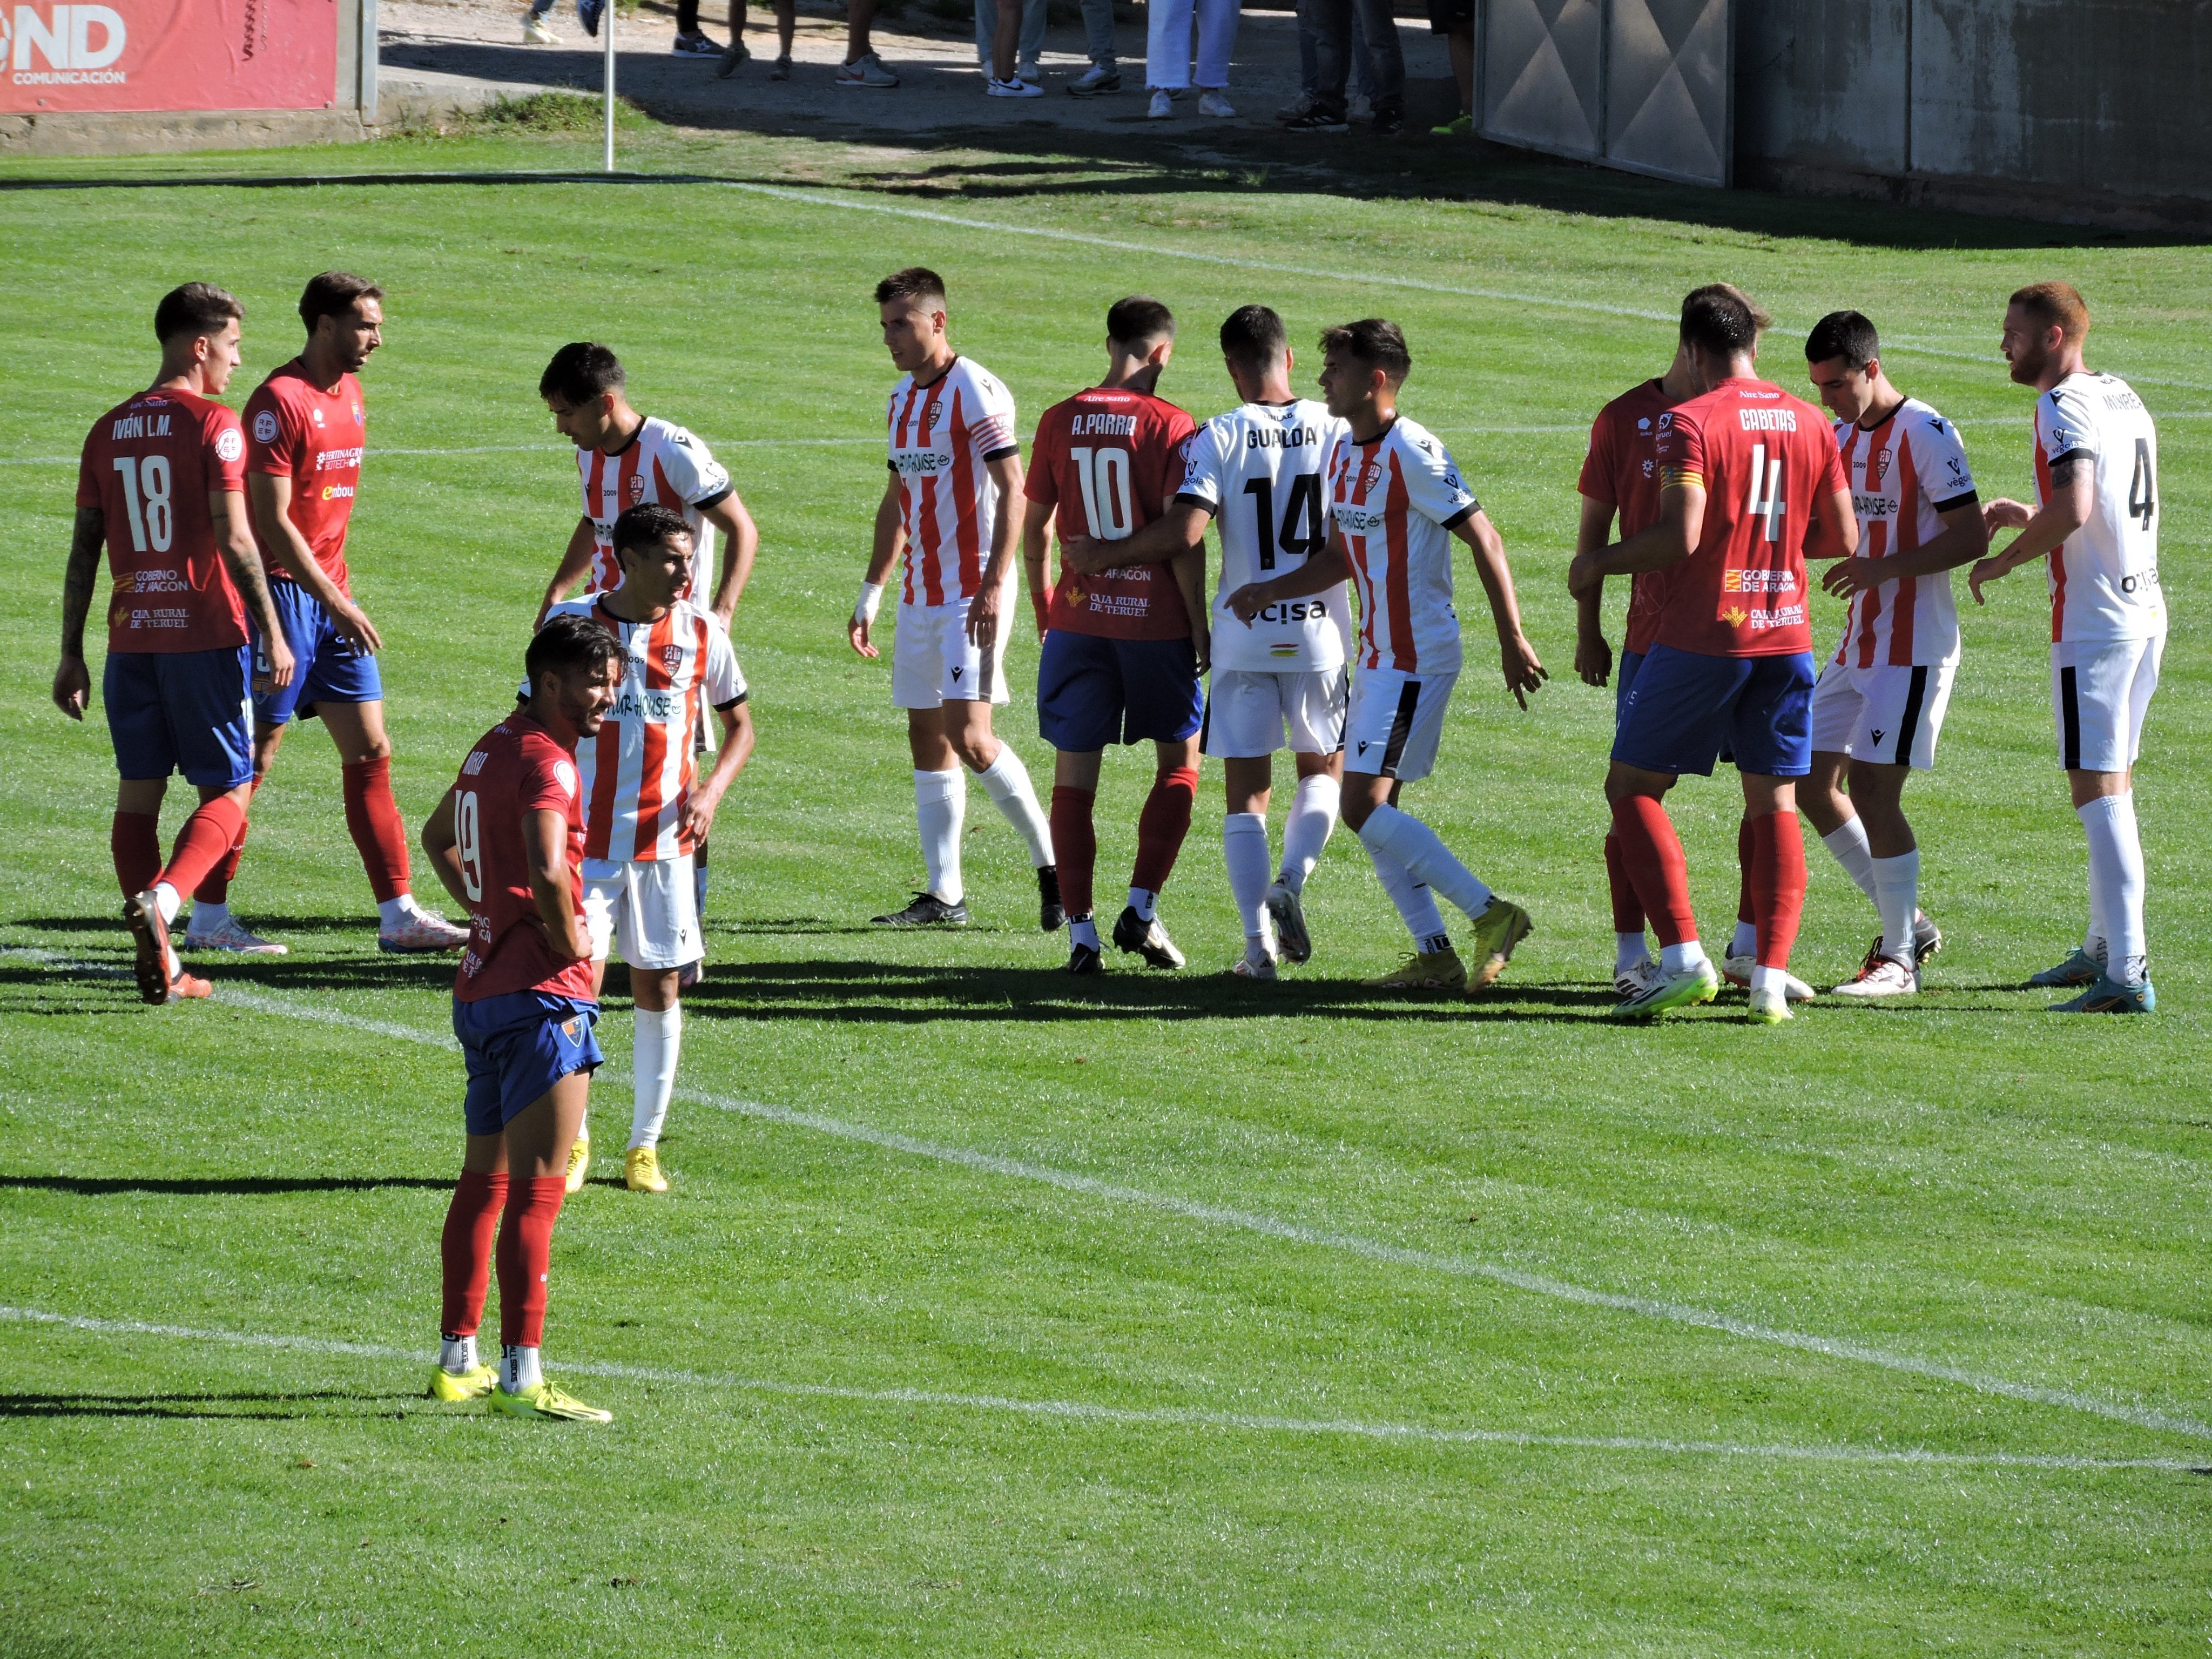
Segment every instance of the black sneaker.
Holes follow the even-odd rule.
[[[1112,939],[1121,951],[1141,954],[1152,968],[1177,970],[1185,965],[1185,957],[1167,934],[1156,916],[1149,921],[1139,916],[1133,907],[1126,907],[1115,922]]]
[[[672,55],[685,58],[718,58],[723,55],[724,48],[702,33],[696,31],[687,33],[680,33],[676,36],[672,49]]]
[[[715,73],[718,78],[731,78],[740,65],[750,58],[750,53],[741,40],[733,39],[726,48],[720,52]]]
[[[1038,867],[1036,872],[1040,897],[1039,923],[1041,930],[1049,933],[1058,930],[1066,920],[1054,865]]]
[[[1072,947],[1066,970],[1071,975],[1082,976],[1097,975],[1103,972],[1102,956],[1098,950],[1085,945],[1077,944]]]
[[[1372,119],[1371,129],[1376,135],[1382,137],[1395,137],[1402,132],[1405,124],[1402,112],[1393,109],[1377,110]]]
[[[1285,120],[1282,125],[1287,132],[1341,133],[1349,131],[1349,122],[1342,112],[1332,112],[1325,108],[1317,106],[1304,113]]]
[[[971,920],[967,907],[962,902],[949,903],[926,891],[916,893],[909,905],[899,911],[874,916],[871,920],[874,925],[895,927],[912,927],[937,925],[964,927]]]

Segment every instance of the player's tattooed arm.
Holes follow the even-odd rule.
[[[1549,676],[1522,630],[1513,580],[1502,538],[1486,514],[1478,508],[1452,526],[1451,533],[1468,544],[1491,608],[1500,642],[1502,671],[1508,687],[1522,709],[1527,708],[1527,694],[1537,690]]]
[[[82,720],[89,703],[89,676],[84,656],[84,632],[94,592],[104,539],[104,516],[100,507],[76,507],[64,577],[61,653],[51,694],[56,704],[70,719]]]
[[[238,492],[210,491],[209,496],[210,515],[222,560],[248,613],[263,636],[259,653],[270,684],[279,687],[290,685],[295,669],[295,659],[276,611],[248,521],[246,497]],[[254,673],[258,680],[264,671],[257,661]]]
[[[1976,562],[1969,570],[1969,588],[1977,604],[1987,604],[1983,591],[1986,584],[2001,579],[2020,567],[2057,550],[2088,519],[2094,507],[2094,457],[2084,454],[2066,454],[2050,464],[2050,486],[2043,506],[2019,522],[2020,533],[2003,549]],[[1984,518],[1992,528],[2010,527],[2018,514],[2027,512],[2024,504],[2000,498],[1984,508]]]
[[[1601,688],[1608,683],[1612,665],[1612,650],[1602,627],[1602,577],[1576,596],[1577,630],[1573,669],[1585,684]],[[1617,510],[1614,503],[1581,495],[1576,556],[1600,551],[1607,545]]]

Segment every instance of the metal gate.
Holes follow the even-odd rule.
[[[1726,186],[1732,176],[1732,0],[1486,0],[1481,9],[1479,71],[1482,134],[1497,142],[1675,179]]]

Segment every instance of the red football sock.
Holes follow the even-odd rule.
[[[1748,923],[1756,922],[1753,893],[1753,870],[1755,860],[1755,846],[1752,819],[1747,816],[1740,819],[1737,847],[1741,876],[1737,921]]]
[[[1613,921],[1613,930],[1620,934],[1641,934],[1645,929],[1645,918],[1624,860],[1618,836],[1608,833],[1603,844]]]
[[[1648,795],[1631,794],[1613,803],[1613,821],[1623,861],[1643,909],[1663,946],[1673,946],[1696,939],[1696,927],[1688,889],[1686,862],[1680,840],[1661,801]]]
[[[194,901],[211,903],[226,903],[228,886],[237,872],[250,826],[250,823],[242,821],[236,838],[228,854],[192,891]],[[252,791],[257,792],[262,778],[258,773],[252,782]],[[252,796],[250,792],[248,798],[249,812]]]
[[[158,836],[157,815],[118,811],[112,817],[111,830],[111,851],[115,871],[124,895],[128,898],[151,887],[157,878],[161,863]]]
[[[511,1181],[496,1242],[495,1258],[501,1298],[501,1340],[503,1346],[540,1346],[546,1303],[551,1231],[565,1196],[566,1182],[563,1176]]]
[[[234,798],[225,794],[201,805],[183,824],[167,865],[154,879],[167,883],[180,894],[194,890],[207,873],[226,857],[246,823],[244,810]]]
[[[1160,891],[1171,872],[1189,829],[1199,776],[1195,768],[1177,768],[1158,777],[1139,815],[1138,850],[1130,885],[1152,892]]]
[[[479,1328],[489,1279],[495,1231],[510,1186],[507,1173],[463,1172],[459,1177],[446,1218],[441,1238],[442,1286],[441,1334],[452,1336],[472,1335]]]
[[[345,817],[378,902],[392,900],[410,890],[410,874],[405,832],[390,784],[390,759],[388,756],[346,763],[342,768]]]
[[[1073,918],[1094,912],[1094,882],[1097,845],[1093,814],[1095,792],[1054,785],[1049,809],[1049,823],[1062,902],[1066,914]]]
[[[1807,872],[1798,815],[1792,810],[1765,814],[1750,822],[1753,849],[1751,879],[1758,935],[1758,965],[1784,969],[1800,925],[1807,883]]]

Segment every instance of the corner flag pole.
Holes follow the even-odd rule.
[[[605,136],[604,170],[610,174],[615,171],[616,92],[617,73],[615,35],[617,7],[612,0],[606,1],[603,22],[604,50]]]

